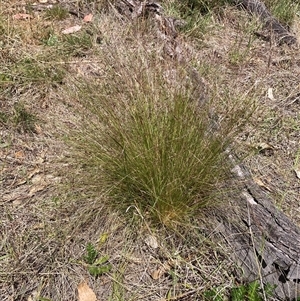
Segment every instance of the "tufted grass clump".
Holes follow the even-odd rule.
[[[112,108],[107,111],[109,118],[104,136],[98,138],[96,132],[85,138],[85,144],[89,151],[88,155],[95,173],[101,174],[100,187],[105,186],[110,193],[114,206],[125,209],[134,205],[144,214],[150,214],[153,220],[167,224],[173,220],[179,220],[207,205],[214,205],[216,201],[216,196],[217,185],[223,172],[224,154],[224,141],[217,136],[209,136],[207,120],[201,116],[194,105],[190,103],[187,97],[179,94],[170,99],[162,99],[163,103],[159,106],[150,99],[134,99],[127,109],[124,119],[120,118],[120,113]]]
[[[76,156],[80,159],[83,169],[80,179],[85,191],[101,194],[105,192],[108,197],[108,204],[124,212],[134,208],[143,216],[155,223],[161,223],[168,226],[198,214],[205,206],[214,206],[220,201],[221,185],[229,169],[224,151],[230,140],[230,132],[233,126],[231,118],[228,124],[216,129],[216,125],[210,117],[208,106],[193,100],[191,86],[186,72],[177,66],[176,74],[177,80],[171,80],[156,62],[144,58],[140,60],[133,56],[133,61],[128,61],[127,55],[124,62],[117,61],[116,65],[108,67],[108,74],[97,84],[89,83],[81,87],[83,107],[80,112],[83,116],[82,127],[73,142],[78,152]],[[115,57],[118,61],[122,55],[117,53]]]
[[[173,220],[180,220],[186,216],[209,204],[214,204],[215,200],[211,198],[215,191],[221,169],[220,167],[223,156],[223,144],[218,137],[208,137],[208,125],[203,116],[199,116],[195,107],[189,103],[186,95],[174,95],[173,99],[165,99],[162,106],[141,100],[129,108],[129,119],[123,124],[113,115],[108,140],[111,149],[107,153],[99,154],[103,162],[103,167],[108,180],[107,184],[114,182],[113,193],[116,203],[126,207],[133,205],[137,206],[143,213],[150,213],[154,220],[160,220],[164,225]],[[114,156],[110,155],[113,149]]]

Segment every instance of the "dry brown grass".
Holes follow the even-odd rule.
[[[0,193],[0,299],[5,300],[57,300],[77,300],[76,289],[79,283],[85,280],[95,292],[99,300],[169,300],[203,300],[203,293],[213,287],[220,287],[225,290],[234,286],[238,269],[230,259],[225,247],[211,242],[215,225],[210,223],[210,212],[204,212],[197,226],[184,228],[175,233],[163,229],[151,229],[133,206],[128,213],[129,219],[102,205],[105,194],[87,201],[88,191],[78,191],[77,187],[65,183],[66,174],[80,175],[80,170],[70,163],[72,154],[61,138],[70,128],[79,127],[81,117],[75,114],[79,103],[74,79],[82,78],[88,81],[101,80],[106,74],[99,52],[103,48],[123,43],[142,52],[147,44],[162,54],[162,68],[168,69],[173,63],[163,56],[163,50],[158,39],[144,26],[135,26],[118,19],[115,14],[96,14],[93,26],[83,25],[91,32],[89,41],[80,49],[87,36],[79,33],[79,43],[72,44],[61,35],[61,30],[82,21],[72,15],[61,21],[46,20],[43,12],[35,12],[30,20],[14,20],[12,16],[25,10],[24,4],[17,1],[1,1],[0,32],[1,37],[0,96],[0,168],[1,172]],[[211,20],[210,29],[201,41],[180,34],[184,56],[198,69],[205,80],[207,94],[216,113],[226,112],[238,100],[256,99],[257,109],[243,132],[235,142],[240,154],[247,154],[246,163],[255,179],[263,183],[280,208],[300,225],[299,203],[299,181],[294,171],[300,147],[299,104],[299,63],[298,50],[273,45],[253,38],[252,32],[247,31],[249,19],[234,8],[225,8],[221,16]],[[93,243],[101,255],[108,255],[113,268],[111,272],[95,279],[89,275],[83,256],[88,242]],[[19,123],[15,124],[15,106],[21,102],[26,112],[36,117],[29,131]],[[44,43],[51,35],[57,37],[57,44],[50,46]],[[154,249],[148,241],[148,237],[156,237],[159,247]],[[259,150],[263,142],[273,146],[268,150]],[[159,279],[152,279],[155,271],[163,271]],[[107,234],[107,241],[100,243],[102,234]],[[271,87],[275,98],[267,97]],[[300,23],[297,18],[294,27],[296,31]]]

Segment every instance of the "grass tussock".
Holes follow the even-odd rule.
[[[85,113],[80,131],[75,133],[71,140],[77,151],[76,155],[83,167],[84,171],[78,182],[80,186],[89,187],[89,191],[98,193],[105,191],[109,196],[109,202],[112,206],[125,211],[133,205],[145,216],[149,216],[152,221],[167,225],[184,220],[191,215],[197,214],[203,207],[216,205],[220,199],[220,186],[229,170],[224,151],[230,141],[233,128],[241,112],[235,113],[221,125],[211,118],[208,108],[208,104],[195,101],[191,81],[186,70],[181,66],[167,70],[159,65],[158,58],[151,53],[119,49],[114,54],[108,53],[104,59],[107,64],[108,74],[102,79],[100,84],[81,86],[81,97]]]

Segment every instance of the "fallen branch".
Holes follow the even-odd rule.
[[[219,224],[218,231],[231,247],[233,251],[233,256],[240,264],[243,269],[245,280],[250,281],[261,279],[264,284],[270,284],[275,286],[275,296],[281,300],[296,300],[300,295],[300,229],[283,213],[274,206],[272,198],[268,194],[266,190],[256,184],[245,167],[241,165],[236,165],[234,169],[234,181],[235,193],[231,196],[234,203],[226,212],[222,211],[215,212]],[[230,155],[231,160],[234,160],[232,155]]]

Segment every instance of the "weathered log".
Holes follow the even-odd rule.
[[[234,169],[235,179],[233,184],[236,192],[232,194],[233,206],[225,211],[219,210],[215,213],[219,224],[218,233],[222,235],[233,251],[233,257],[238,261],[244,272],[244,277],[246,281],[260,280],[264,284],[270,284],[276,286],[274,291],[277,299],[282,300],[297,300],[300,295],[300,230],[287,216],[274,206],[272,199],[264,189],[256,184],[245,167],[241,165],[236,165]],[[233,160],[232,154],[230,157]]]
[[[261,0],[236,0],[236,5],[241,5],[251,14],[257,15],[263,24],[263,27],[268,30],[270,34],[270,39],[272,34],[275,39],[280,45],[283,44],[292,45],[297,43],[296,37],[292,34],[274,17],[272,15]]]

